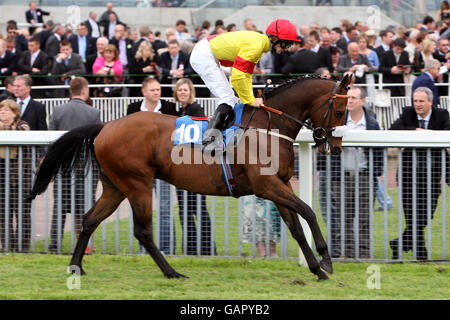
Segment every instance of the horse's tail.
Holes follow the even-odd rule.
[[[60,172],[63,174],[69,174],[75,166],[81,163],[85,168],[95,158],[94,140],[103,128],[103,124],[92,124],[76,128],[66,133],[54,142],[49,148],[43,160],[38,169],[32,189],[27,199],[31,200],[46,190],[50,182],[55,179],[56,175]]]

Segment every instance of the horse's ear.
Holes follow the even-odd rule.
[[[353,73],[346,73],[344,76],[344,77],[341,82],[339,89],[339,91],[343,90],[347,91],[348,87],[353,85],[355,81],[355,75],[354,77]]]

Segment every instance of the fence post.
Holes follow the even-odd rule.
[[[299,141],[299,165],[301,169],[299,171],[299,196],[307,205],[312,206],[312,186],[313,188],[312,179],[313,174],[312,151],[312,147],[310,142]],[[303,218],[299,217],[300,221],[302,227],[307,241],[310,247],[312,240],[312,236],[311,231],[307,223]],[[299,249],[299,264],[303,266],[307,266],[307,262],[301,249]]]
[[[378,84],[379,84],[378,88],[379,90],[383,89],[383,75],[382,73],[378,73]]]

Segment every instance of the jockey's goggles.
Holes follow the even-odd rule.
[[[279,40],[280,47],[283,49],[286,49],[290,47],[291,45],[292,47],[293,42],[289,41],[281,40]]]
[[[276,45],[276,44],[280,44],[280,46],[282,49],[286,49],[290,47],[290,45],[291,47],[293,43],[294,42],[280,39],[275,39],[277,40],[273,39],[276,40],[273,43],[273,47],[277,46]]]

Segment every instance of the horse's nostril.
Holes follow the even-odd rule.
[[[337,155],[341,153],[342,152],[342,148],[337,146],[332,148],[332,153],[335,155]]]

